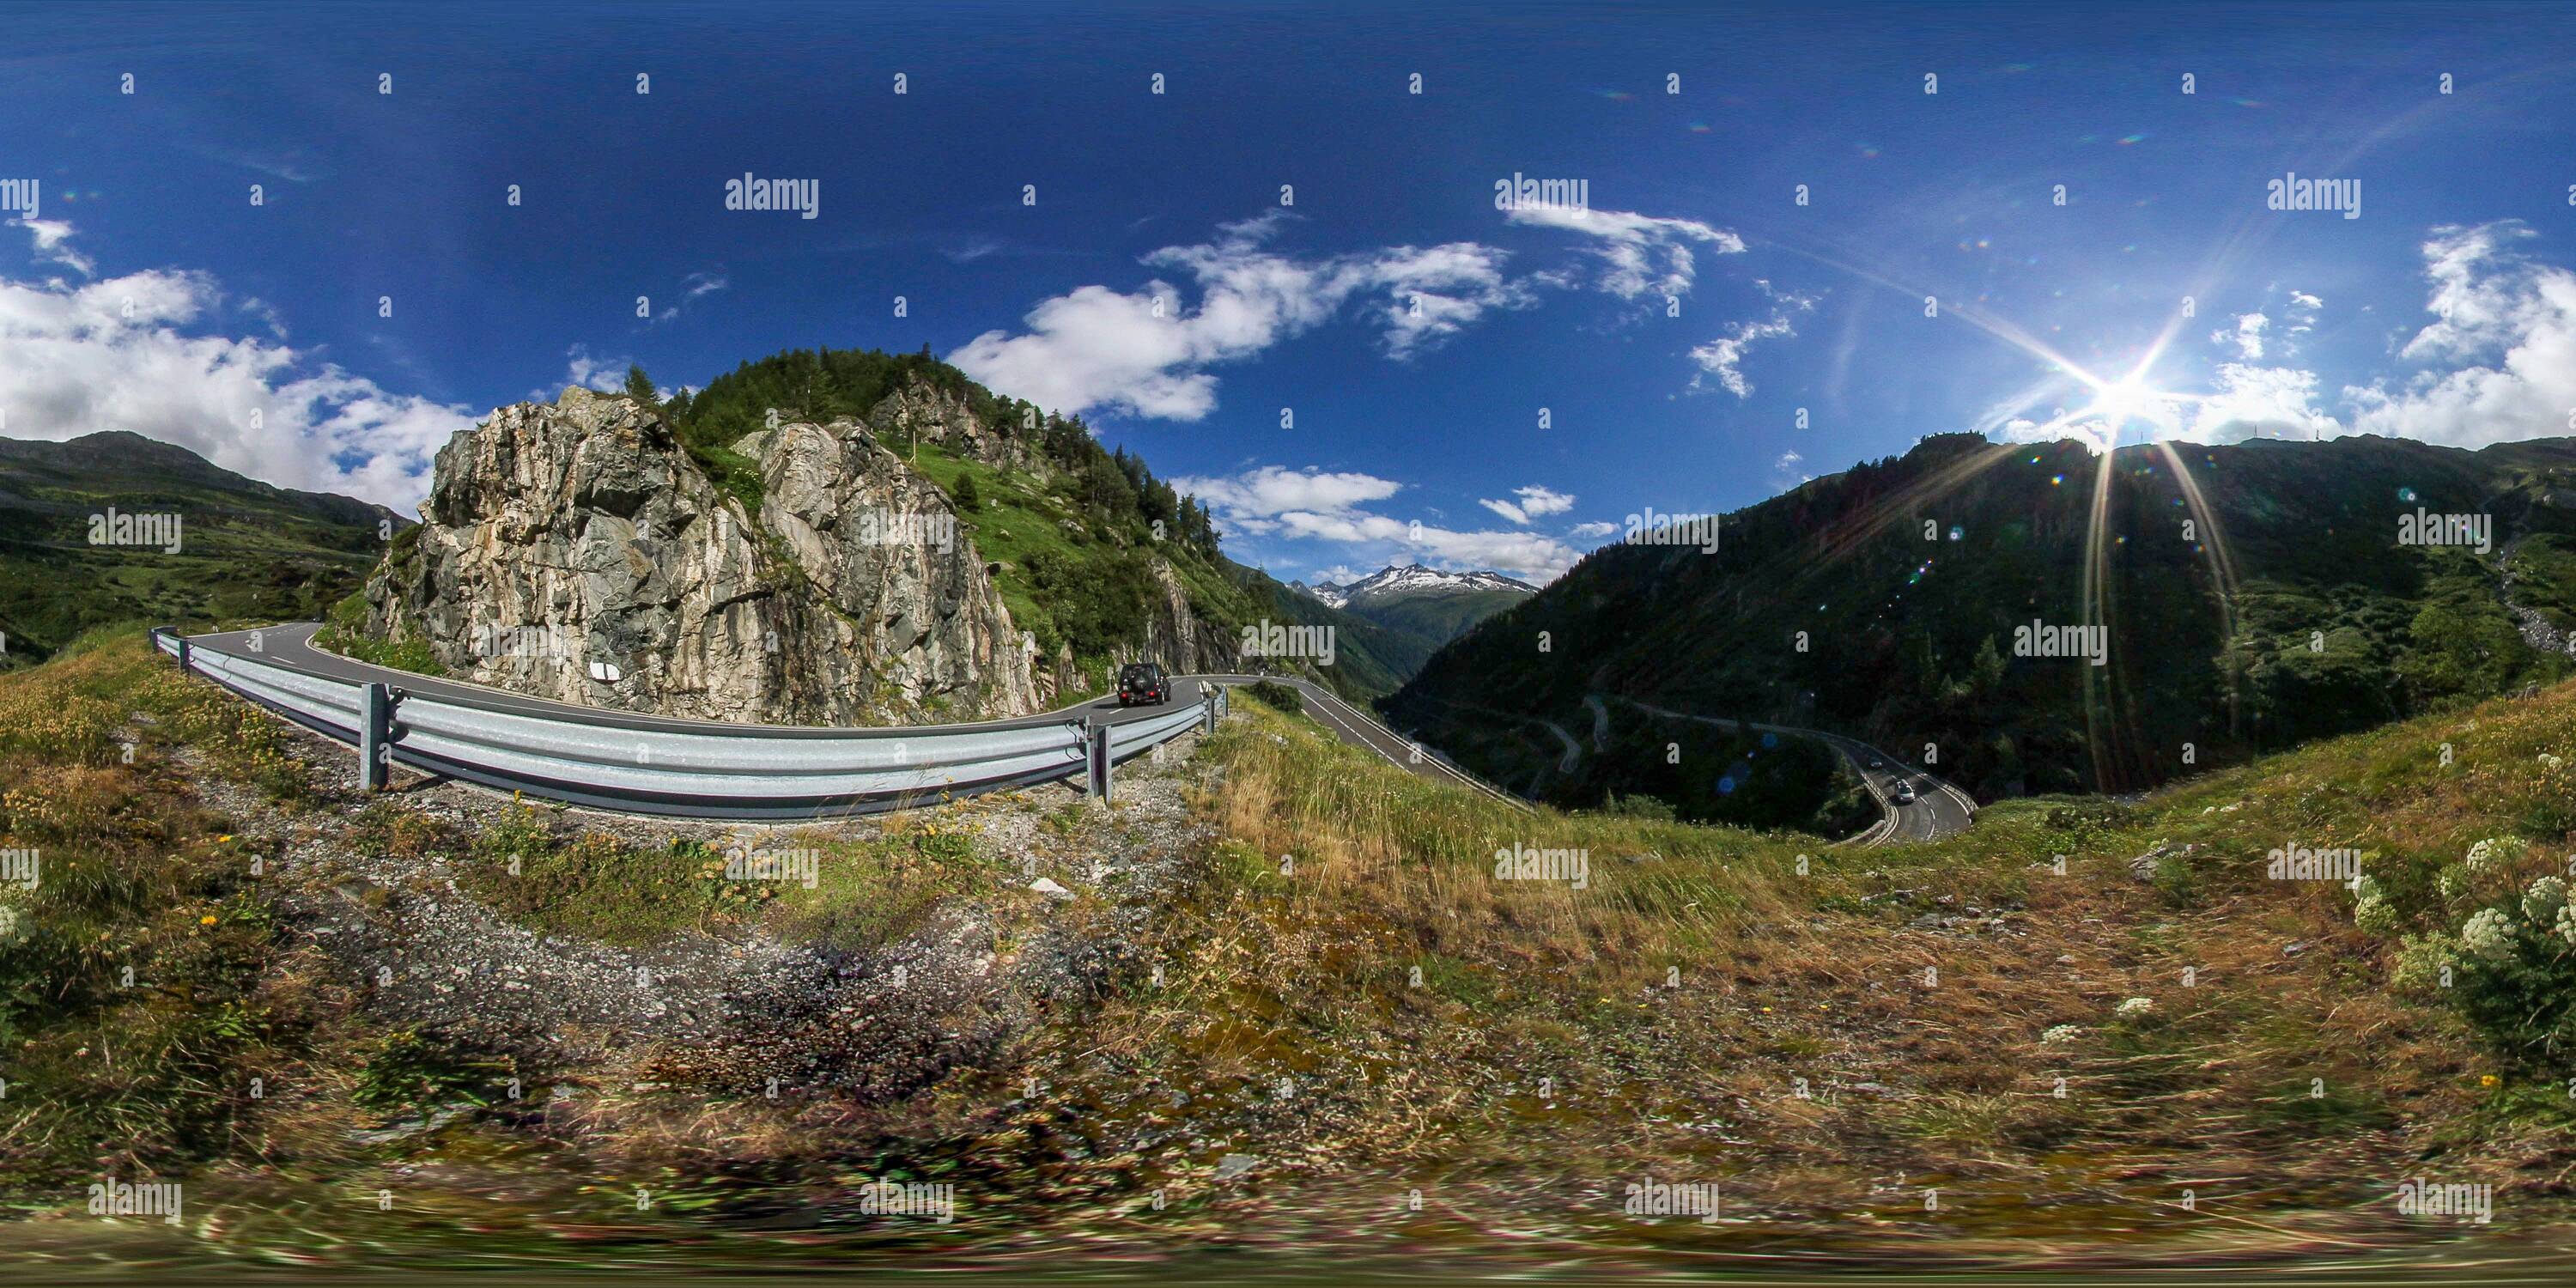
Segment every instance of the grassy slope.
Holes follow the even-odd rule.
[[[1591,1241],[1972,1251],[2011,1235],[2160,1247],[2292,1227],[2377,1243],[2447,1230],[2397,1220],[2386,1203],[2398,1177],[2494,1181],[2500,1222],[2552,1213],[2575,1149],[2561,1056],[2497,1048],[2437,990],[2392,987],[2399,937],[2455,924],[2469,904],[2438,897],[2434,877],[2479,840],[2513,832],[2537,846],[2479,900],[2555,866],[2576,824],[2576,779],[2543,757],[2576,745],[2576,685],[2317,745],[2193,781],[2135,804],[2039,799],[1992,806],[1971,833],[1936,845],[1847,853],[1805,839],[1603,816],[1526,815],[1411,776],[1253,703],[1199,754],[1224,773],[1201,802],[1217,832],[1189,895],[1134,946],[1165,969],[1059,1015],[1003,1065],[963,1072],[913,1106],[846,1122],[702,1089],[666,1109],[708,1123],[681,1157],[550,1157],[507,1114],[470,1120],[455,1147],[472,1168],[409,1179],[406,1211],[494,1212],[438,1204],[436,1188],[574,1167],[612,1180],[590,1199],[607,1222],[636,1174],[702,1199],[705,1219],[762,1212],[816,1178],[742,1163],[795,1156],[835,1174],[888,1167],[961,1178],[991,1216],[1046,1223],[1134,1207],[1133,1235],[1354,1228],[1412,1187],[1428,1199],[1413,1236],[1488,1251],[1492,1224]],[[39,670],[0,679],[0,830],[45,852],[45,884],[6,898],[24,931],[0,950],[12,1092],[0,1112],[0,1171],[48,1203],[103,1159],[123,1175],[262,1157],[329,1185],[359,1182],[416,1145],[369,1152],[337,1134],[353,1115],[444,1067],[416,1037],[374,1031],[273,920],[221,820],[186,802],[173,756],[295,800],[288,745],[238,703],[171,676],[128,631]],[[706,856],[539,847],[499,831],[472,843],[529,857],[549,893],[521,913],[554,931],[642,943],[724,913],[711,886],[677,906],[636,873],[693,874]],[[2289,843],[2366,849],[2400,924],[2363,932],[2341,887],[2264,880],[2264,851]],[[1615,1215],[1621,1180],[1722,1181],[1736,1226],[1639,1226]],[[1493,879],[1492,851],[1514,844],[1587,850],[1590,888]],[[915,873],[895,908],[937,898],[946,851],[913,840],[871,868]],[[1211,1204],[1206,1168],[1234,1149],[1266,1160],[1250,1194]],[[1090,1151],[1113,1123],[1191,1125],[1144,1154]],[[110,733],[138,709],[153,717],[129,766]],[[302,1089],[292,1101],[255,1102],[239,1091],[255,1073]],[[1164,1219],[1137,1206],[1157,1186],[1181,1199]],[[2169,856],[2139,880],[2130,860],[2161,845]],[[113,986],[129,963],[147,988]]]
[[[1401,1138],[1448,1175],[1518,1175],[1512,1161],[1543,1157],[1565,1175],[1725,1180],[1731,1205],[1846,1220],[1861,1211],[1946,1232],[2095,1231],[2128,1221],[2178,1236],[2196,1224],[2171,1206],[2192,1185],[2199,1211],[2226,1221],[2259,1209],[2372,1207],[2353,1224],[2386,1227],[2393,1183],[2412,1174],[2497,1182],[2500,1208],[2558,1197],[2576,1122],[2556,1082],[2569,1062],[2497,1049],[2450,1009],[2454,993],[2392,989],[2398,936],[2459,919],[2419,893],[2478,839],[2515,832],[2540,842],[2520,879],[2549,871],[2575,817],[2568,771],[2538,757],[2576,742],[2576,688],[2339,740],[2188,783],[2131,808],[2074,799],[1999,804],[1968,834],[1937,845],[1849,853],[1733,832],[1594,817],[1528,819],[1406,778],[1275,718],[1226,735],[1222,816],[1250,877],[1266,855],[1295,854],[1298,864],[1216,933],[1237,947],[1181,985],[1191,999],[1153,1059],[1326,1070],[1345,1123]],[[2288,844],[2357,847],[2400,898],[2403,924],[2375,934],[2355,929],[2343,888],[2264,879],[2266,851]],[[1490,852],[1509,843],[1589,850],[1593,889],[1493,881]],[[1928,1219],[1914,1188],[1880,1189],[1890,1176],[1943,1187],[1959,1215]],[[2000,929],[1918,927],[1917,917],[1999,913]],[[2137,879],[2130,861],[2161,846],[2197,848]],[[1435,1077],[1404,1054],[1441,1051]],[[2149,998],[2145,1013],[2122,1019],[2118,1002]],[[1214,1017],[1262,1015],[1257,1032]]]
[[[238,618],[312,619],[359,585],[381,546],[377,515],[355,500],[279,490],[220,470],[177,448],[118,433],[64,444],[0,442],[0,630],[10,637],[0,665],[41,659],[94,625],[134,619],[186,624]],[[111,506],[123,513],[176,512],[184,522],[180,552],[87,545],[88,517]]]

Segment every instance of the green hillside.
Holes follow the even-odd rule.
[[[1044,656],[1069,647],[1082,671],[1100,684],[1125,654],[1160,591],[1153,565],[1168,562],[1203,629],[1236,640],[1245,625],[1265,620],[1335,626],[1336,665],[1311,669],[1315,679],[1358,701],[1392,692],[1426,660],[1439,642],[1331,609],[1225,557],[1206,509],[1155,476],[1138,456],[1102,447],[1084,420],[1045,413],[1031,403],[995,395],[931,355],[823,349],[778,354],[741,367],[662,404],[693,454],[734,492],[757,504],[758,476],[729,446],[762,425],[770,408],[791,419],[868,418],[889,395],[923,386],[960,400],[1003,446],[978,457],[950,444],[918,442],[900,432],[880,431],[881,440],[952,496],[1019,627],[1034,633]]]
[[[1399,597],[1385,600],[1359,600],[1346,605],[1346,610],[1387,628],[1445,643],[1462,635],[1486,619],[1509,609],[1530,598],[1526,593],[1511,591],[1467,591],[1454,594]]]
[[[215,467],[190,451],[116,430],[57,443],[0,440],[0,629],[8,638],[0,666],[41,660],[94,624],[135,621],[193,624],[240,620],[314,619],[358,586],[390,534],[411,524],[390,511],[345,497],[283,489]],[[180,521],[178,547],[89,544],[92,518],[112,511],[127,515],[176,515]]]
[[[1503,781],[1525,781],[1561,751],[1543,729],[1477,735],[1463,704],[1486,703],[1561,722],[1582,719],[1587,695],[1625,695],[1681,711],[1843,731],[1917,760],[1930,748],[1941,773],[1986,798],[2071,790],[2123,790],[2565,674],[2565,654],[2518,639],[2516,608],[2561,631],[2576,620],[2576,440],[2533,441],[2472,452],[2380,438],[2123,448],[2106,461],[2075,442],[2014,446],[1950,434],[1724,517],[1722,548],[1613,546],[1593,554],[1535,599],[1448,646],[1389,706],[1396,718],[1444,747],[1484,740],[1471,767]],[[2398,517],[2418,510],[2490,516],[2491,551],[2399,544]],[[2106,624],[2105,662],[2014,654],[2015,629],[2031,625]]]

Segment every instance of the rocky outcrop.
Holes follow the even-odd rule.
[[[878,401],[868,412],[867,422],[877,433],[936,445],[958,456],[1002,470],[1038,471],[1044,462],[1009,425],[991,425],[975,414],[966,398],[917,379]]]
[[[763,493],[756,517],[694,461],[652,407],[572,388],[556,403],[507,406],[442,449],[416,541],[388,556],[367,585],[370,633],[397,642],[417,636],[453,675],[574,703],[697,718],[775,723],[857,725],[1000,717],[1039,709],[1022,638],[944,495],[853,422],[785,425],[744,438],[732,450],[758,463]]]

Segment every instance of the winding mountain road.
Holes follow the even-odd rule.
[[[1844,842],[1869,847],[1900,841],[1931,841],[1966,829],[1973,820],[1976,804],[1963,791],[1928,773],[1907,768],[1903,762],[1857,740],[1820,731],[1697,715],[1659,707],[1631,698],[1620,699],[1630,705],[1660,717],[1695,721],[1731,730],[1745,729],[1820,740],[1842,754],[1881,807],[1883,816],[1876,826]],[[1911,786],[1915,800],[1901,803],[1896,795],[1899,785]]]
[[[679,732],[735,729],[741,726],[721,722],[671,718],[561,702],[476,683],[421,675],[326,652],[312,642],[321,624],[307,622],[192,637],[191,642],[317,677],[361,683],[383,683],[417,694],[541,718],[575,715],[588,724]],[[1300,679],[1246,675],[1172,676],[1176,694],[1194,698],[1209,687],[1271,680],[1300,690],[1309,712],[1346,743],[1367,749],[1409,772],[1522,804],[1456,769],[1427,748],[1419,748],[1319,685]],[[1170,706],[1121,707],[1114,696],[1084,700],[1043,714],[977,723],[965,727],[1000,729],[1043,726],[1081,717],[1094,724],[1111,725],[1152,718],[1170,711]]]

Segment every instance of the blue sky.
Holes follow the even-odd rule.
[[[2009,437],[2390,433],[2465,445],[2571,431],[2576,376],[2576,9],[1917,5],[1717,12],[1690,7],[1095,7],[943,6],[15,8],[0,63],[0,179],[34,179],[40,206],[0,234],[0,434],[50,438],[121,427],[182,443],[254,476],[409,506],[438,445],[496,405],[643,365],[668,387],[789,346],[931,347],[996,388],[1072,412],[1216,503],[1234,554],[1288,577],[1346,574],[1405,559],[1550,577],[1640,511],[1727,510],[1945,430]],[[816,181],[815,215],[725,209],[723,183],[743,175]],[[2267,184],[2294,175],[2356,184],[2357,212],[2269,209]],[[1585,209],[1496,209],[1496,180],[1582,179]]]

